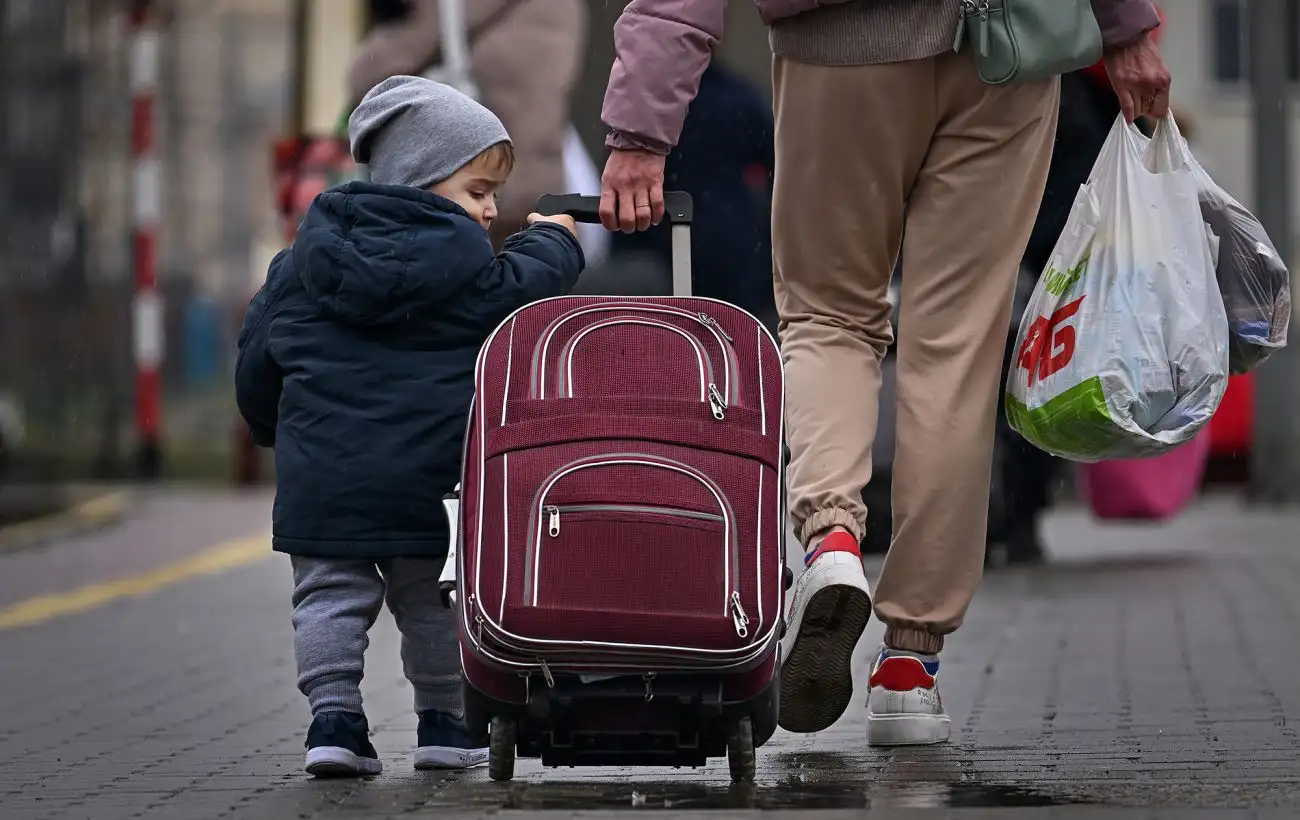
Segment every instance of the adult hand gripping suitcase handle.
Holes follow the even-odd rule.
[[[693,216],[693,202],[689,193],[682,191],[665,191],[665,216],[671,229],[673,296],[692,296],[692,283],[690,229]],[[599,223],[599,207],[600,197],[576,194],[548,194],[540,197],[535,211],[543,215],[567,214],[579,222]]]

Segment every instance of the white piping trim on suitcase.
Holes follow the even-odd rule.
[[[678,327],[665,322],[659,322],[642,319],[624,318],[615,318],[608,320],[594,323],[577,333],[561,353],[566,385],[565,392],[569,398],[574,397],[573,370],[573,361],[578,343],[588,334],[596,330],[627,324],[631,324],[661,328],[678,334],[692,346],[696,354],[700,380],[700,402],[707,402],[710,379],[708,372],[712,369],[708,362],[707,352],[697,338]],[[730,372],[726,376],[727,381],[723,392],[730,396]]]
[[[509,555],[509,511],[508,478],[509,474],[508,453],[503,455],[503,477],[502,484],[503,490],[502,509],[503,531],[502,570],[502,591],[498,617],[503,618],[506,599],[506,591],[508,587]],[[501,413],[501,426],[505,426],[509,399],[513,351],[513,339],[518,319],[511,319],[510,331],[507,341],[506,379],[503,394]]]
[[[559,296],[545,299],[517,308],[491,333],[480,350],[476,367],[476,387],[482,383],[482,372],[488,351],[507,321],[512,321],[521,312],[546,302],[579,298],[586,300],[616,303],[607,309],[616,309],[619,302],[626,304],[626,297],[608,296],[584,297]],[[482,471],[486,467],[485,450],[485,428],[481,404],[477,402],[478,408],[478,431],[480,471],[478,516],[475,551],[476,562],[475,589],[479,589],[481,577],[483,530],[482,526],[484,482]],[[677,652],[706,657],[725,654],[727,650],[694,650],[646,645],[607,644],[596,642],[582,642],[579,646],[625,649],[638,652],[653,650],[664,652]],[[780,355],[779,345],[768,330],[748,311],[726,302],[706,297],[690,297],[692,301],[718,304],[746,315],[771,342],[776,353]],[[763,654],[776,635],[775,622],[763,640],[750,645],[754,648],[747,659],[734,662],[722,668],[731,668],[742,665]],[[778,527],[780,535],[779,561],[777,569],[779,577],[785,568],[785,526]],[[481,608],[483,603],[475,596],[466,595],[464,604],[466,621],[471,616],[469,598],[473,596],[486,622],[491,618]],[[785,387],[782,380],[780,424],[783,433]],[[479,641],[474,638],[471,630],[466,629],[465,633],[482,654],[486,655]],[[575,646],[571,641],[539,641],[535,643]],[[501,661],[525,669],[538,669],[538,664],[521,664]],[[782,458],[777,470],[783,487],[785,470]],[[785,510],[780,508],[777,521],[785,522]],[[782,507],[783,493],[777,492],[778,508]],[[637,307],[636,309],[656,309]]]
[[[763,364],[761,347],[762,345],[762,335],[765,331],[764,327],[760,325],[757,328],[758,337],[756,347],[756,358],[758,377],[760,407],[761,419],[761,434],[767,435],[767,419],[765,389],[763,371]]]
[[[506,425],[507,410],[508,406],[512,371],[513,345],[513,340],[517,321],[512,319],[510,323],[511,327],[507,342],[507,352],[506,377],[501,412],[501,426]]]
[[[659,673],[714,674],[720,672],[744,671],[761,663],[769,650],[770,641],[756,647],[756,651],[746,658],[735,662],[720,664],[707,659],[695,664],[678,664],[665,661],[662,657],[646,660],[625,658],[619,661],[581,662],[569,662],[563,659],[547,658],[545,662],[547,668],[553,672],[570,673],[581,673],[587,671],[598,671],[602,673],[633,674],[642,674],[649,670]],[[523,677],[541,670],[542,663],[513,660],[503,657],[474,638],[473,634],[467,631],[466,635],[474,653],[481,660],[516,673]]]
[[[755,561],[757,586],[758,624],[757,630],[761,631],[765,623],[763,605],[763,587],[762,580],[763,570],[761,557],[763,541],[763,516],[762,512],[764,483],[764,466],[760,464],[758,468],[759,472],[758,495],[758,502],[756,506],[757,522],[756,530],[757,532],[756,549],[759,559]],[[762,363],[760,358],[759,367],[761,373]]]
[[[501,621],[504,617],[504,606],[506,601],[508,585],[509,557],[509,500],[508,482],[509,470],[509,453],[504,453],[502,459],[502,467],[503,471],[502,482],[502,531],[503,535],[502,554],[502,589],[498,617]]]

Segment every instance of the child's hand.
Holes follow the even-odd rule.
[[[535,212],[527,215],[527,223],[531,225],[541,222],[546,222],[553,223],[565,228],[577,238],[578,235],[576,222],[572,217],[563,214],[548,216],[544,216]]]

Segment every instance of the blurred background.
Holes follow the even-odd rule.
[[[269,459],[254,453],[238,422],[230,387],[236,334],[244,308],[313,193],[354,173],[336,136],[353,99],[348,77],[353,58],[375,25],[399,25],[406,5],[398,0],[0,0],[0,332],[0,463],[6,483],[162,477],[246,483],[269,479]],[[1285,136],[1290,110],[1266,123],[1286,148],[1256,167],[1258,111],[1252,103],[1249,0],[1181,0],[1167,9],[1162,46],[1174,77],[1174,101],[1203,163],[1224,187],[1257,212],[1264,179],[1273,202],[1259,213],[1285,255],[1293,249],[1296,225],[1287,194],[1300,167]],[[692,109],[700,146],[723,139],[734,111],[748,104],[767,107],[769,54],[764,30],[749,3],[731,3],[715,96]],[[604,162],[599,107],[612,56],[611,27],[624,2],[581,0],[583,21],[571,44],[579,64],[566,105],[593,171]],[[1237,379],[1216,427],[1212,478],[1247,481],[1260,386],[1249,377]],[[757,142],[740,169],[748,187],[750,224],[764,222],[769,140],[760,119],[743,133]],[[1295,358],[1269,363],[1274,433],[1294,445]],[[1285,78],[1267,86],[1283,95],[1300,74],[1300,1],[1267,2],[1279,18]],[[757,259],[767,254],[766,233],[749,225],[745,240]],[[749,278],[765,287],[764,259]],[[650,251],[616,244],[614,252]]]

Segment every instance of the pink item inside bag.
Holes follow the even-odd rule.
[[[1096,516],[1102,519],[1165,520],[1179,513],[1197,494],[1200,488],[1211,443],[1208,431],[1204,431],[1190,441],[1168,453],[1153,458],[1109,461],[1081,465],[1079,472],[1081,494],[1088,503]]]

